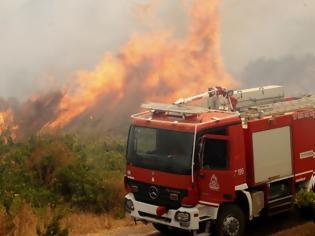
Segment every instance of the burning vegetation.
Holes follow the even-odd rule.
[[[106,53],[103,60],[97,65],[93,71],[79,71],[70,83],[60,92],[54,92],[33,98],[25,103],[18,106],[10,112],[9,119],[2,119],[2,126],[8,126],[7,120],[16,124],[14,131],[19,138],[33,133],[78,128],[78,126],[94,122],[99,130],[118,127],[125,121],[130,113],[138,108],[140,103],[146,100],[165,101],[173,101],[177,98],[193,94],[204,90],[210,86],[219,85],[229,87],[236,87],[236,82],[225,72],[220,52],[219,31],[219,15],[218,8],[221,0],[193,0],[185,3],[187,13],[188,23],[185,36],[181,38],[174,37],[174,31],[169,28],[157,32],[153,31],[141,34],[134,34],[126,45],[122,46],[117,54]]]
[[[11,141],[14,141],[16,138],[16,132],[18,129],[18,124],[17,126],[14,122],[14,118],[12,110],[9,107],[8,109],[3,111],[4,112],[0,112],[0,127],[1,141],[6,144]]]

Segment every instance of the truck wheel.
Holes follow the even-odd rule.
[[[166,225],[156,223],[152,223],[153,227],[157,230],[164,235],[173,235],[173,230],[175,230],[171,227]]]
[[[245,218],[244,214],[242,210],[239,206],[231,204],[227,205],[224,205],[219,211],[219,213],[217,221],[215,227],[215,231],[216,235],[221,236],[241,236],[244,234],[245,226]]]

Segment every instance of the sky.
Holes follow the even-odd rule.
[[[160,24],[175,28],[179,37],[185,29],[186,18],[182,7],[178,0],[163,0],[158,10],[159,22],[149,22],[143,21],[137,7],[141,4],[146,4],[149,0],[34,0],[0,0],[0,97],[13,97],[26,98],[32,94],[47,88],[51,89],[58,88],[67,81],[71,81],[74,72],[83,69],[92,69],[102,58],[107,51],[116,52],[119,47],[128,41],[131,33],[145,31],[152,26],[158,28]],[[223,57],[226,68],[237,80],[249,82],[252,77],[263,79],[263,74],[275,65],[280,65],[289,60],[292,66],[296,65],[294,61],[299,60],[298,66],[314,66],[308,61],[314,62],[312,57],[315,53],[315,33],[314,29],[315,21],[315,0],[279,0],[275,1],[257,0],[225,0],[221,8],[221,45]],[[270,76],[286,76],[287,68],[282,66],[284,72],[276,72]],[[313,78],[309,69],[306,84]],[[265,63],[264,67],[258,66],[257,62]]]

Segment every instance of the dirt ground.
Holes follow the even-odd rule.
[[[295,212],[292,212],[268,218],[264,218],[256,220],[248,225],[246,233],[246,236],[264,236],[268,235],[279,236],[315,236],[315,224],[308,220],[302,218]],[[124,227],[119,227],[115,229],[101,231],[101,232],[90,234],[86,234],[83,236],[163,236],[155,230],[150,224],[146,225],[139,223],[135,225]]]
[[[138,226],[123,228],[118,229],[106,232],[103,232],[95,234],[90,234],[90,236],[144,236],[163,236],[155,230],[152,226],[148,225],[147,226],[143,225],[138,225]],[[309,222],[301,225],[290,228],[280,232],[273,233],[269,233],[265,231],[258,232],[258,229],[256,233],[247,232],[246,236],[263,235],[285,236],[314,236],[315,234],[315,227],[313,223]]]
[[[69,229],[70,236],[162,236],[149,224],[145,225],[141,223],[135,225],[133,221],[127,218],[118,220],[109,215],[98,215],[86,213],[72,213],[63,219],[61,226]],[[315,236],[315,224],[311,221],[301,217],[296,211],[295,211],[268,218],[261,218],[256,220],[248,225],[246,233],[246,236],[263,236],[267,235],[282,236]],[[9,235],[28,236],[36,236],[36,226],[39,219],[32,213],[32,209],[26,207],[13,222],[18,226],[17,230],[9,234]],[[8,235],[7,234],[1,231],[1,227],[6,223],[0,219],[0,235]]]
[[[139,225],[137,226],[130,227],[115,229],[115,230],[100,232],[101,233],[90,234],[86,236],[163,236],[155,230],[151,225]],[[250,232],[250,231],[246,233],[246,236],[267,235],[280,236],[314,236],[315,234],[315,227],[313,223],[309,222],[301,225],[286,229],[280,232],[268,232],[268,230],[259,231],[259,229],[257,229],[256,233]]]

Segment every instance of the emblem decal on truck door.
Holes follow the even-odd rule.
[[[212,190],[217,191],[220,189],[220,186],[218,182],[218,177],[217,179],[216,175],[213,174],[210,180],[209,188]]]

